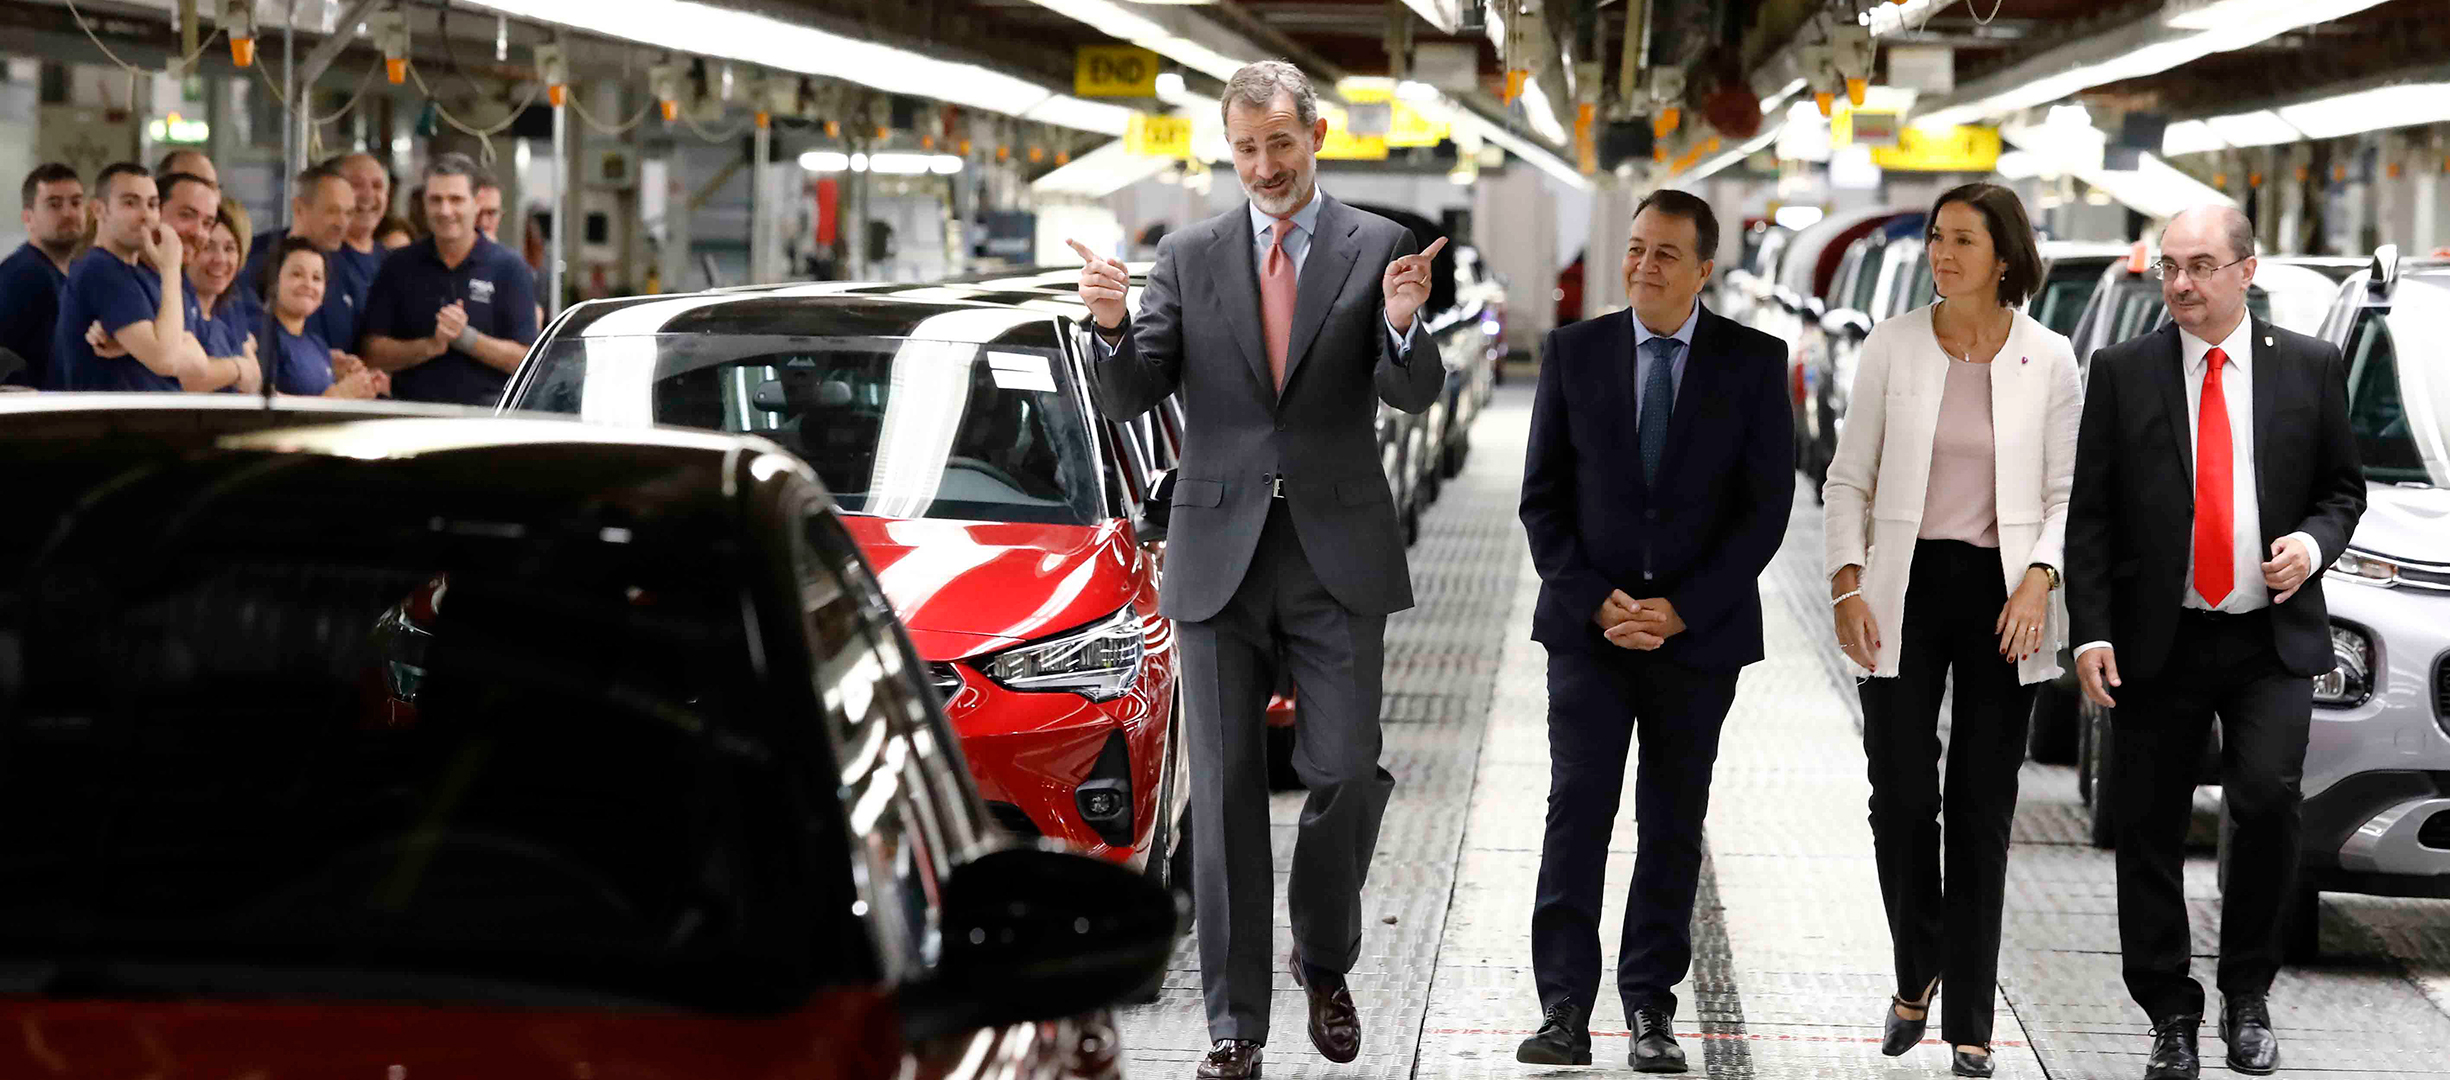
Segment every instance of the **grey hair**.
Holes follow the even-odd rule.
[[[464,153],[450,152],[439,155],[423,170],[422,179],[428,186],[435,178],[447,176],[463,176],[469,178],[471,191],[491,184],[491,176]]]
[[[2253,225],[2243,210],[2233,205],[2207,204],[2179,212],[2179,216],[2200,211],[2217,215],[2226,241],[2234,258],[2241,259],[2257,255],[2257,239]],[[2163,230],[2164,240],[2168,225]],[[2177,220],[2173,216],[2171,224]]]
[[[1237,103],[1252,108],[1265,109],[1272,105],[1279,94],[1289,94],[1294,102],[1297,120],[1305,127],[1314,125],[1318,117],[1316,93],[1310,80],[1298,67],[1280,60],[1263,60],[1247,64],[1236,71],[1227,84],[1220,103],[1220,118],[1224,118]]]

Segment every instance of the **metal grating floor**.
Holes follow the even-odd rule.
[[[1536,583],[1515,511],[1529,388],[1515,383],[1478,419],[1471,461],[1427,516],[1412,565],[1421,606],[1390,621],[1387,646],[1386,763],[1398,778],[1365,902],[1372,919],[1352,984],[1366,1031],[1362,1058],[1347,1067],[1324,1062],[1303,1036],[1302,993],[1278,972],[1269,1077],[1531,1077],[1589,1071],[1517,1065],[1512,1048],[1539,1020],[1528,964],[1528,921],[1546,791],[1544,655],[1527,637]],[[1934,1040],[1899,1060],[1878,1056],[1879,1020],[1890,986],[1887,938],[1871,863],[1858,709],[1827,636],[1818,510],[1807,491],[1799,497],[1787,543],[1763,583],[1770,659],[1746,670],[1717,764],[1694,971],[1676,1027],[1699,1076],[1732,1077],[1946,1077],[1947,1051]],[[2146,1024],[2119,984],[2111,857],[2086,846],[2070,768],[2027,764],[2015,834],[1996,1035],[2002,1077],[2129,1078],[2140,1075]],[[2291,1076],[2450,1078],[2450,903],[2330,895],[2325,902],[2325,964],[2284,971],[2272,1001]],[[1183,943],[1158,1003],[1124,1013],[1128,1066],[1141,1076],[1186,1076],[1207,1045],[1194,949]],[[2208,975],[2218,904],[2208,847],[2188,866],[2200,971]],[[1603,992],[1593,1023],[1599,1067],[1622,1072],[1630,1038],[1614,995]],[[1610,857],[1606,939],[1612,942],[1633,854],[1630,797]],[[1280,897],[1299,794],[1272,799]],[[2217,1031],[2205,1031],[2205,1053],[2220,1074]],[[1280,906],[1276,951],[1290,947]]]

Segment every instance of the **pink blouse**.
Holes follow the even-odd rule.
[[[1990,363],[1972,363],[1950,357],[1936,428],[1919,539],[1958,540],[1983,548],[1998,548],[1996,473]]]

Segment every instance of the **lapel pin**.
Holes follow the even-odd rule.
[[[2269,336],[2265,336],[2264,341],[2266,347],[2274,347],[2274,339]]]
[[[2029,357],[2020,356],[2020,365],[2029,363]]]

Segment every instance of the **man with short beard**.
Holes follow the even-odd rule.
[[[330,346],[336,358],[351,354],[359,338],[361,321],[371,278],[357,278],[355,265],[341,260],[337,255],[345,246],[352,211],[357,202],[356,192],[341,171],[328,162],[308,168],[295,177],[292,222],[285,235],[307,240],[327,256],[327,287],[323,305],[309,322],[315,333]],[[281,244],[282,234],[274,232],[257,236],[239,281],[256,292],[258,305],[266,285],[266,267]]]
[[[462,153],[438,156],[424,173],[423,203],[433,233],[387,256],[370,291],[365,327],[364,359],[375,370],[393,374],[394,394],[401,400],[480,405],[493,405],[538,333],[533,277],[523,260],[475,231],[474,191],[482,172]]]
[[[1361,952],[1361,894],[1394,778],[1380,765],[1383,634],[1388,615],[1414,604],[1401,528],[1377,455],[1375,401],[1417,414],[1439,397],[1447,373],[1418,326],[1440,237],[1424,253],[1405,227],[1341,203],[1317,189],[1316,156],[1327,132],[1309,80],[1293,65],[1267,60],[1242,67],[1229,82],[1220,108],[1247,205],[1165,236],[1136,316],[1127,310],[1128,275],[1122,264],[1073,245],[1086,261],[1078,289],[1101,335],[1090,374],[1095,402],[1109,419],[1125,422],[1178,393],[1187,411],[1187,445],[1174,493],[1161,612],[1177,623],[1191,780],[1190,809],[1200,964],[1212,1047],[1197,1068],[1202,1080],[1256,1080],[1269,1027],[1274,913],[1264,708],[1282,665],[1301,695],[1294,766],[1306,787],[1286,891],[1294,948],[1285,965],[1306,993],[1310,1040],[1328,1061],[1353,1062],[1361,1048],[1360,1018],[1345,978]]]
[[[82,240],[86,201],[83,186],[73,167],[50,162],[33,169],[24,180],[22,220],[28,240],[0,264],[0,336],[0,347],[16,355],[22,366],[0,374],[0,384],[41,389],[48,381],[54,323],[67,270]]]

